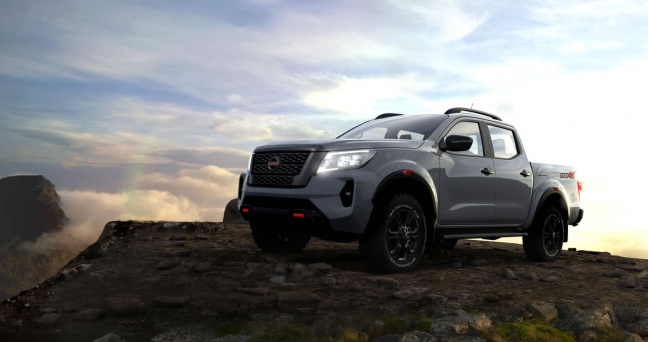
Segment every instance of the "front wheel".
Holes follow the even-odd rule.
[[[365,235],[360,241],[360,251],[368,267],[375,271],[383,273],[394,273],[407,272],[413,270],[422,258],[425,247],[426,237],[426,227],[425,218],[422,208],[417,199],[408,194],[396,194],[382,207],[377,208]]]
[[[250,222],[250,226],[252,230],[252,235],[258,247],[265,253],[296,253],[302,251],[310,240],[310,235],[288,233],[284,233],[273,231],[270,225],[258,222]]]
[[[528,260],[537,261],[555,261],[558,257],[562,249],[564,234],[564,222],[560,213],[556,207],[551,206],[543,209],[535,219],[533,223],[529,229],[528,236],[523,237],[523,247]]]

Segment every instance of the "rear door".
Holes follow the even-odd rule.
[[[493,151],[493,160],[496,173],[495,208],[494,224],[523,224],[527,217],[530,206],[533,182],[532,169],[515,131],[509,127],[487,123],[487,135]]]
[[[468,136],[473,139],[473,144],[469,151],[454,152],[448,151],[440,153],[439,187],[438,221],[441,226],[454,225],[488,225],[493,221],[495,212],[494,208],[496,180],[494,172],[495,168],[492,158],[487,157],[484,142],[484,136],[489,132],[483,132],[483,126],[477,121],[465,121],[456,122],[443,136],[442,139],[450,135],[459,135]]]

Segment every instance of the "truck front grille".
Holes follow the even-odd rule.
[[[294,180],[301,172],[311,152],[263,152],[261,153],[255,153],[251,168],[251,178],[250,185],[255,186],[284,187],[288,187],[292,186]]]

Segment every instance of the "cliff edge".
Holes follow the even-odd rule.
[[[276,340],[351,341],[505,341],[519,333],[558,337],[565,341],[621,340],[642,341],[648,337],[648,260],[625,258],[597,252],[567,250],[556,263],[527,262],[520,245],[482,241],[461,241],[456,249],[425,258],[416,272],[386,276],[367,273],[355,245],[326,242],[314,239],[301,254],[262,254],[255,245],[247,225],[204,222],[149,222],[122,221],[107,223],[100,238],[49,280],[6,301],[0,307],[0,341],[45,339],[55,341],[119,338],[128,341],[258,341],[271,336]]]

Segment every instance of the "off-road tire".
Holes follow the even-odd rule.
[[[310,235],[305,235],[277,232],[271,229],[271,227],[267,224],[256,222],[250,222],[253,238],[259,248],[266,253],[297,253],[302,251],[310,240]]]
[[[562,249],[565,227],[565,225],[559,210],[553,206],[549,206],[542,209],[535,218],[528,232],[528,236],[523,237],[523,247],[528,260],[546,262],[554,262],[558,257]]]
[[[426,240],[426,224],[424,212],[417,199],[408,194],[400,193],[394,195],[383,205],[376,208],[365,233],[359,244],[361,254],[369,269],[382,273],[398,273],[412,271],[423,257]]]

